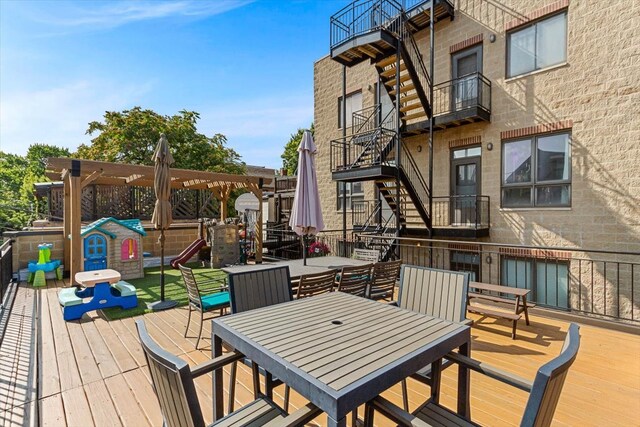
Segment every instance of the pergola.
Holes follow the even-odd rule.
[[[120,186],[133,186],[154,187],[154,167],[148,166],[66,158],[47,158],[46,174],[50,179],[63,181],[64,187],[64,266],[70,270],[72,281],[76,272],[83,271],[81,236],[81,207],[82,189],[90,184],[98,184]],[[210,190],[215,198],[220,201],[222,221],[228,216],[227,202],[232,190],[245,188],[255,195],[260,202],[262,198],[262,186],[270,180],[261,177],[171,168],[172,189],[203,189]],[[256,263],[262,262],[262,203],[259,203],[259,216],[256,226]],[[67,242],[70,237],[71,245]]]

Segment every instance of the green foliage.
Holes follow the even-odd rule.
[[[284,151],[281,157],[283,160],[283,166],[287,171],[289,175],[295,174],[297,170],[299,153],[298,152],[298,148],[302,139],[305,129],[299,128],[296,133],[292,134],[289,140],[284,147]],[[313,122],[310,127],[310,130],[313,136],[315,130]]]
[[[210,137],[197,132],[196,126],[200,116],[197,112],[183,110],[172,116],[161,115],[151,110],[144,110],[138,107],[120,112],[106,112],[102,122],[96,121],[90,123],[86,133],[94,137],[89,145],[80,145],[75,157],[87,159],[135,164],[153,165],[152,155],[162,132],[166,135],[175,161],[173,167],[231,173],[244,173],[244,168],[239,156],[233,149],[226,147],[227,140],[224,135],[216,134]]]
[[[37,216],[38,212],[43,208],[39,206],[33,193],[33,183],[49,181],[45,174],[45,161],[47,157],[69,157],[70,153],[67,149],[44,144],[34,144],[29,147],[26,156],[22,156],[0,152],[0,233],[9,230],[21,229]]]

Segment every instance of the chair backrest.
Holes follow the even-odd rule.
[[[435,269],[408,265],[403,265],[401,269],[398,302],[399,307],[451,321],[460,322],[466,320],[466,307],[469,277],[469,273]]]
[[[201,307],[201,298],[200,293],[195,277],[191,268],[183,266],[182,264],[178,264],[185,286],[187,290],[189,301],[194,302],[198,307]]]
[[[229,274],[230,305],[232,314],[255,309],[293,300],[289,270],[287,266],[279,267],[261,270]]]
[[[166,427],[201,427],[205,425],[203,418],[190,368],[186,362],[158,346],[148,334],[143,320],[137,320],[136,325],[151,377],[155,394],[158,399]]]
[[[569,368],[573,363],[576,357],[580,344],[579,325],[572,323],[569,328],[563,347],[559,356],[542,366],[537,372],[521,423],[521,427],[543,427],[550,426],[552,421]]]
[[[342,268],[338,282],[337,291],[343,292],[358,296],[365,296],[366,291],[371,279],[373,264],[367,264],[360,266],[348,266]]]
[[[369,295],[373,298],[379,298],[388,297],[393,298],[393,294],[400,270],[402,264],[402,260],[394,260],[396,261],[380,262],[374,264],[373,273],[373,278],[370,287]]]
[[[309,274],[301,276],[297,292],[297,298],[309,297],[333,291],[337,272],[337,270],[328,270],[328,271],[320,273]]]
[[[380,252],[377,250],[363,249],[359,249],[357,248],[353,250],[353,258],[359,260],[371,262],[378,262],[380,257]]]

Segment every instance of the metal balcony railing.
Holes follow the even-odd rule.
[[[491,81],[480,73],[472,73],[467,75],[434,85],[434,91],[433,108],[434,116],[440,116],[460,111],[474,107],[478,107],[490,112],[491,110]]]
[[[471,195],[469,196],[441,196],[433,197],[433,227],[457,227],[475,229],[485,229],[490,227],[490,197],[483,195]]]
[[[330,18],[330,45],[331,49],[352,38],[373,31],[381,29],[385,29],[393,33],[397,33],[400,22],[396,19],[402,10],[402,5],[394,0],[356,0],[339,11]]]

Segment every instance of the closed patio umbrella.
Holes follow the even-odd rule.
[[[298,235],[303,236],[303,242],[305,242],[307,237],[316,234],[324,229],[324,223],[322,215],[315,165],[315,154],[317,149],[310,131],[305,129],[298,151],[299,151],[297,182],[291,213],[290,226]],[[306,244],[303,243],[303,255],[304,265],[306,265]]]
[[[177,305],[177,301],[165,300],[164,250],[165,238],[164,231],[169,228],[172,222],[172,207],[170,202],[171,182],[170,165],[175,162],[170,152],[167,139],[165,135],[161,134],[153,156],[155,164],[154,169],[154,190],[156,197],[156,201],[152,219],[155,229],[160,229],[160,236],[159,240],[161,247],[161,270],[160,283],[161,291],[160,300],[148,305],[149,308],[155,311],[171,308]]]

